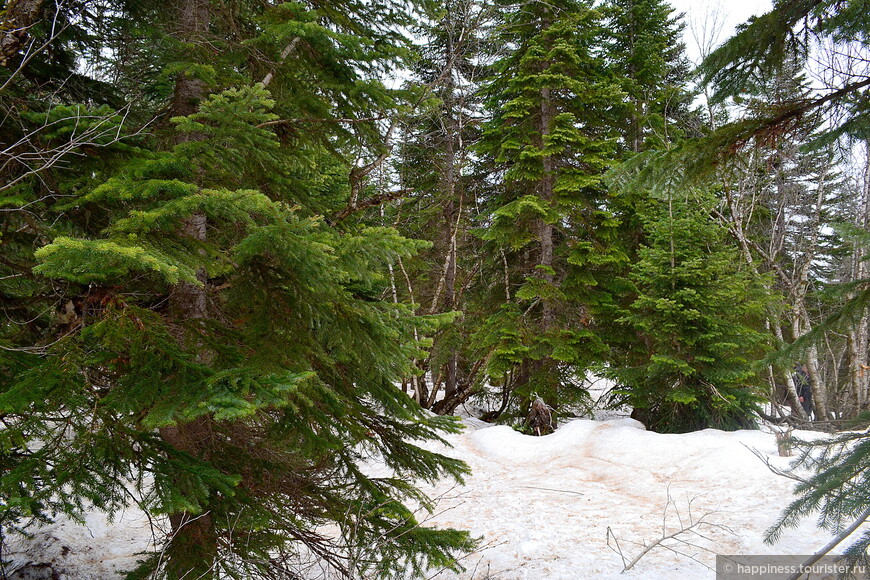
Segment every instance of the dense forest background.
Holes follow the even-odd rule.
[[[409,506],[427,502],[413,482],[463,476],[464,464],[425,450],[423,443],[459,426],[451,414],[461,405],[530,433],[544,434],[590,405],[586,379],[593,373],[615,380],[609,403],[630,406],[648,428],[663,432],[752,427],[761,419],[834,430],[865,423],[870,387],[867,250],[870,209],[870,149],[867,144],[868,13],[866,2],[782,0],[693,69],[685,55],[682,18],[664,0],[371,2],[11,0],[0,11],[0,371],[0,524],[4,534],[29,521],[96,508],[112,512],[132,500],[172,524],[166,544],[133,577],[287,577],[301,551],[314,554],[344,574],[418,573],[430,566],[449,566],[474,543],[465,533],[419,527]],[[373,455],[386,462],[394,476],[371,478],[362,466]],[[867,503],[851,495],[837,512],[846,517]],[[813,411],[806,412],[799,378],[804,365]]]

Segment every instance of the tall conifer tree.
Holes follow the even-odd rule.
[[[390,215],[410,237],[432,240],[432,248],[422,254],[416,264],[407,264],[407,290],[402,279],[397,285],[399,292],[413,293],[422,313],[467,311],[463,291],[479,262],[477,242],[469,233],[475,202],[469,171],[473,146],[479,136],[479,98],[476,93],[482,70],[480,63],[482,25],[489,9],[475,0],[451,0],[437,6],[431,23],[420,29],[426,41],[414,66],[412,84],[421,94],[422,103],[406,120],[397,166],[401,187],[409,192]],[[466,350],[468,318],[461,317],[439,331],[429,355],[420,365],[423,372],[410,380],[422,405],[439,413],[452,412],[473,390],[475,367]]]
[[[690,110],[691,95],[688,90],[690,68],[682,38],[684,27],[680,14],[664,0],[610,0],[604,4],[607,27],[606,56],[625,96],[624,108],[625,120],[618,125],[622,135],[621,146],[623,151],[633,153],[654,149],[664,148],[683,137],[691,130],[694,120]]]
[[[378,117],[395,102],[374,76],[405,52],[396,28],[410,17],[399,5],[235,3],[221,6],[202,0],[107,7],[105,22],[75,21],[87,40],[103,24],[113,42],[89,53],[120,81],[99,84],[109,102],[136,98],[131,115],[43,100],[25,117],[7,104],[26,97],[27,87],[51,59],[50,52],[28,61],[20,49],[7,62],[5,104],[38,139],[23,141],[18,161],[3,166],[9,212],[3,212],[4,249],[3,300],[17,316],[0,337],[6,359],[0,389],[0,493],[6,505],[2,525],[94,508],[116,512],[134,495],[146,510],[172,524],[163,551],[144,563],[140,574],[155,570],[164,577],[290,577],[298,558],[310,555],[349,575],[419,572],[428,566],[455,566],[454,551],[470,546],[466,533],[421,528],[405,500],[428,506],[413,481],[463,475],[465,466],[412,443],[438,438],[438,430],[456,428],[450,420],[428,417],[393,385],[417,354],[413,328],[425,333],[429,325],[400,304],[382,301],[387,265],[423,247],[388,228],[332,226],[319,214],[339,212],[354,200],[354,155],[380,156],[377,124],[355,119]],[[376,479],[362,472],[364,458],[379,455],[395,475]],[[74,139],[88,122],[109,128],[86,142]],[[33,170],[24,160],[56,152],[59,162]],[[133,135],[127,121],[151,121],[151,134]],[[68,69],[84,49],[70,41]],[[339,535],[325,533],[327,524],[337,524]],[[50,34],[50,29],[33,26],[31,34]],[[32,232],[21,234],[20,223],[32,223]]]
[[[493,350],[489,372],[508,391],[519,396],[521,411],[537,396],[554,409],[580,397],[574,374],[582,371],[591,361],[601,356],[602,343],[590,327],[589,305],[597,291],[596,269],[623,258],[611,248],[615,223],[604,202],[606,194],[601,178],[613,159],[615,144],[611,112],[613,103],[623,98],[601,55],[603,15],[588,2],[569,0],[552,3],[532,2],[502,6],[495,44],[502,49],[483,91],[492,118],[486,123],[480,151],[489,165],[493,184],[482,237],[488,241],[493,262],[505,262],[506,287],[495,282],[490,290],[500,303],[506,291],[509,301],[492,315],[479,334],[479,345]]]

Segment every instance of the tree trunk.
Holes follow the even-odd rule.
[[[439,89],[443,99],[439,122],[443,140],[443,163],[439,178],[439,193],[443,200],[442,211],[442,234],[439,238],[444,257],[442,272],[429,313],[437,313],[443,289],[444,302],[440,312],[449,312],[459,309],[457,286],[458,272],[457,241],[463,213],[463,192],[458,188],[461,164],[467,151],[462,143],[462,130],[464,111],[461,94],[463,73],[457,67],[457,63],[462,62],[468,47],[461,39],[469,32],[470,23],[465,20],[457,21],[454,2],[447,2],[444,6],[446,14],[441,26],[447,37],[442,54],[444,65],[439,77],[443,83]],[[458,350],[453,346],[448,346],[445,361],[439,368],[439,380],[435,382],[444,384],[444,396],[438,404],[434,403],[435,392],[429,397],[433,400],[432,409],[447,409],[450,413],[458,403],[457,399],[470,383],[468,377],[459,377]]]
[[[445,231],[447,235],[446,245],[447,255],[447,266],[445,274],[445,312],[453,311],[456,307],[456,275],[457,271],[456,248],[456,239],[458,227],[456,216],[457,210],[455,197],[456,193],[456,153],[455,149],[456,129],[455,117],[452,107],[452,98],[453,82],[448,82],[448,117],[445,154],[445,168],[443,189],[447,197],[447,202],[444,207]],[[457,352],[455,348],[451,347],[445,370],[445,398],[450,398],[454,396],[457,388]]]
[[[551,271],[553,266],[554,242],[554,227],[547,219],[540,219],[539,224],[540,248],[540,265]],[[550,207],[555,203],[554,194],[555,177],[553,158],[546,154],[542,159],[542,167],[543,173],[540,188],[540,195],[546,206]],[[546,87],[541,90],[541,148],[545,147],[554,116],[550,89]],[[542,303],[542,332],[546,333],[553,329],[555,318],[552,305],[549,300],[544,299]],[[553,284],[555,276],[549,271],[545,271],[541,277],[549,284]]]
[[[172,538],[167,571],[170,578],[206,577],[210,575],[217,553],[217,539],[212,515],[206,510],[202,515],[185,512],[170,514]],[[172,288],[169,300],[169,312],[181,327],[187,327],[194,321],[204,320],[208,315],[207,292],[207,275],[205,269],[200,268],[196,275],[199,283],[181,282]],[[213,421],[205,416],[192,421],[162,428],[159,435],[176,449],[199,459],[208,460]],[[181,0],[177,5],[177,26],[175,33],[180,42],[194,44],[204,41],[208,33],[210,13],[209,0]],[[185,116],[195,113],[206,95],[205,82],[181,73],[176,78],[172,112],[174,116]],[[184,221],[181,230],[183,236],[202,242],[207,240],[207,217],[201,213],[195,213]],[[182,329],[178,337],[185,347],[194,348],[199,362],[208,363],[211,357],[199,340],[189,345]],[[192,141],[198,136],[186,134],[177,136],[176,143]]]
[[[868,351],[870,340],[867,317],[863,316],[848,332],[848,351],[849,387],[850,395],[855,404],[855,410],[856,414],[867,407],[868,401],[867,392],[870,367],[868,363]],[[870,226],[870,145],[865,148],[866,158],[858,212],[855,218],[855,224],[865,232]],[[867,266],[867,255],[863,246],[856,245],[852,256],[851,275],[851,280],[856,281],[866,279],[868,275]],[[850,294],[849,298],[854,298],[854,294]]]
[[[9,60],[16,56],[29,39],[28,29],[36,23],[42,12],[44,0],[10,0],[4,11],[0,25],[0,66],[8,66]]]
[[[749,240],[743,228],[744,219],[738,204],[731,194],[731,190],[726,187],[726,199],[728,210],[730,215],[729,230],[736,239],[746,263],[756,277],[760,275],[752,253]],[[801,404],[795,383],[790,372],[785,372],[783,377],[786,386],[787,394],[792,412],[803,419],[809,419]],[[780,319],[769,312],[766,317],[765,323],[768,329],[772,331],[780,343],[785,343]],[[771,376],[776,376],[773,368],[769,367],[768,371]],[[771,386],[775,393],[776,387],[775,382]],[[773,397],[772,405],[779,404]]]
[[[814,345],[807,349],[807,369],[810,379],[812,392],[814,413],[817,420],[825,421],[833,418],[828,414],[827,401],[827,390],[820,373],[818,351],[817,347]]]
[[[819,420],[826,420],[830,419],[827,408],[827,392],[819,372],[818,352],[817,345],[813,344],[807,348],[806,355],[807,372],[810,378],[815,416]],[[809,331],[810,327],[808,314],[794,306],[792,313],[792,328],[793,340],[797,340]]]
[[[639,153],[642,147],[641,128],[641,103],[636,94],[632,94],[630,97],[631,104],[629,118],[629,136],[628,141],[633,152]],[[637,46],[637,35],[635,29],[635,12],[632,10],[629,17],[630,21],[628,33],[628,43],[631,53],[629,59],[628,75],[630,79],[637,80],[637,74],[635,62],[635,50]]]
[[[539,264],[544,267],[544,271],[535,273],[549,285],[555,284],[555,277],[553,273],[554,255],[554,239],[555,229],[548,219],[539,219],[540,253]],[[540,196],[546,208],[552,208],[555,204],[555,184],[554,161],[551,156],[545,154],[542,158],[542,177],[540,185]],[[542,149],[547,146],[547,141],[555,114],[550,89],[544,86],[541,91],[541,113],[540,128]],[[556,325],[554,306],[549,298],[542,299],[541,332],[545,335],[553,331]],[[531,364],[535,373],[539,375],[552,373],[554,360],[548,356]],[[552,409],[558,409],[558,401],[554,399],[555,389],[544,397],[543,404]],[[556,418],[549,414],[549,429],[556,429]],[[547,385],[555,384],[556,377],[546,376]]]
[[[810,419],[802,406],[795,382],[791,372],[784,372],[784,378],[790,404],[793,412],[803,419]],[[780,343],[784,343],[784,336],[778,320],[774,320],[771,327],[775,330],[775,335]]]
[[[824,169],[819,174],[820,183],[818,184],[811,222],[812,230],[806,248],[798,279],[793,287],[797,291],[792,305],[800,319],[797,322],[800,335],[796,335],[795,340],[812,329],[812,322],[807,309],[806,302],[807,293],[810,285],[809,278],[810,269],[815,257],[818,247],[818,240],[822,224],[821,218],[824,201],[825,189],[822,182],[826,173]],[[820,375],[818,347],[814,344],[807,349],[807,368],[811,381],[814,411],[817,419],[826,420],[830,419],[827,407],[827,389]]]

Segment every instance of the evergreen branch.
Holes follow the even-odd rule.
[[[726,97],[737,93],[743,86],[744,81],[754,72],[779,62],[783,55],[783,47],[796,24],[803,19],[826,0],[786,0],[776,3],[775,7],[767,13],[751,20],[749,24],[742,26],[738,33],[704,59],[699,68],[702,74],[703,84],[713,82],[720,86],[712,101],[721,102]]]
[[[782,127],[791,122],[799,119],[808,113],[828,103],[839,100],[866,87],[870,86],[870,77],[863,80],[845,85],[839,89],[818,98],[793,103],[774,116],[758,119],[745,129],[743,139],[735,140],[736,145],[748,139]]]

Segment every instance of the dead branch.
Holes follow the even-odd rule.
[[[662,516],[662,529],[661,536],[653,541],[647,546],[644,542],[644,547],[630,562],[626,563],[626,559],[616,537],[611,528],[607,528],[607,545],[622,558],[624,566],[623,573],[631,569],[647,554],[656,548],[663,548],[693,560],[710,569],[708,565],[698,559],[695,555],[680,550],[669,542],[693,548],[693,549],[713,553],[710,549],[700,544],[685,539],[695,537],[710,541],[708,537],[701,533],[704,528],[724,530],[729,533],[734,534],[727,526],[710,522],[707,518],[717,512],[713,511],[707,512],[697,518],[692,512],[692,503],[694,499],[688,501],[688,508],[685,521],[667,487],[667,499]],[[675,531],[669,532],[667,523],[669,518],[669,510],[672,506],[679,526]],[[612,537],[616,548],[609,543]]]
[[[318,123],[328,123],[351,124],[366,123],[385,120],[387,117],[381,116],[376,117],[346,118],[314,118],[310,117],[306,118],[281,119],[265,122],[257,125],[256,128],[263,128],[273,126],[293,125],[297,124]]]
[[[0,184],[0,191],[10,189],[30,177],[35,176],[51,168],[66,163],[70,156],[86,156],[84,150],[88,148],[106,148],[125,140],[142,134],[148,129],[150,122],[128,134],[124,131],[133,103],[128,103],[125,107],[103,115],[78,114],[46,122],[38,128],[28,132],[15,142],[0,150],[0,173],[4,173],[16,166],[25,169],[14,178]],[[43,149],[36,142],[42,134],[62,124],[71,122],[75,125],[72,132],[65,142],[50,149]],[[21,207],[11,208],[2,208],[2,212],[21,211],[34,202]],[[120,116],[120,122],[115,121]]]
[[[261,82],[264,89],[270,84],[274,77],[276,72],[277,66],[284,63],[284,62],[290,55],[293,52],[300,41],[300,37],[294,37],[283,50],[275,67],[267,73],[267,74]]]
[[[349,205],[333,215],[333,221],[340,221],[357,212],[370,207],[377,206],[400,198],[414,190],[408,188],[384,193],[370,197],[353,205]]]
[[[770,463],[770,458],[760,451],[745,444],[743,446],[747,448],[750,452],[761,460],[771,472],[782,477],[786,477],[794,480],[800,483],[806,483],[806,480],[798,475],[775,466]]]

